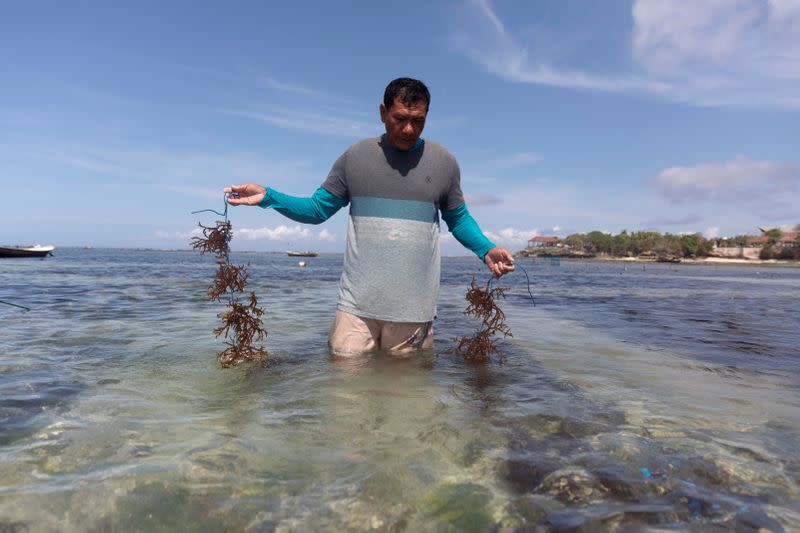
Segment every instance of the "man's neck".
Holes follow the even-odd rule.
[[[418,138],[414,145],[408,149],[403,149],[396,146],[389,141],[386,134],[382,134],[382,141],[387,142],[391,146],[397,150],[403,152],[410,152],[418,150],[422,146],[424,142],[422,138]]]

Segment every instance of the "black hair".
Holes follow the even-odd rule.
[[[388,110],[393,104],[395,100],[398,96],[403,104],[410,105],[423,100],[426,104],[426,112],[430,105],[430,92],[423,82],[412,78],[402,77],[391,81],[387,86],[384,93],[384,105]]]

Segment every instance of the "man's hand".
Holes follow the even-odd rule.
[[[505,249],[500,247],[494,247],[488,251],[484,258],[485,263],[491,270],[493,275],[498,278],[509,272],[515,271],[513,255]]]
[[[250,183],[236,186],[238,185],[223,188],[227,198],[227,202],[231,205],[245,205],[254,206],[259,204],[263,199],[266,193],[266,189],[262,186],[257,184]]]

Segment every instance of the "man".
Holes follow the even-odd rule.
[[[432,329],[440,280],[439,211],[456,239],[476,254],[497,277],[514,270],[513,257],[507,250],[493,245],[483,234],[467,210],[460,186],[460,170],[454,157],[441,145],[421,138],[430,104],[430,92],[421,81],[400,77],[386,87],[379,114],[387,132],[380,137],[364,140],[350,147],[334,164],[326,180],[311,198],[296,198],[253,183],[224,188],[229,204],[269,207],[298,222],[316,224],[326,220],[342,207],[350,204],[346,247],[336,315],[330,333],[329,342],[334,355],[352,355],[378,348],[397,353],[433,347]]]

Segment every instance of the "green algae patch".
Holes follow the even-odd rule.
[[[471,483],[449,484],[440,486],[428,493],[424,498],[423,505],[427,515],[441,523],[447,531],[485,531],[493,525],[494,521],[488,507],[491,500],[491,492],[483,486]]]

